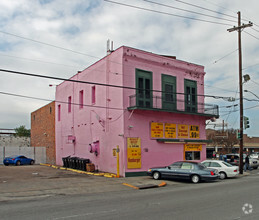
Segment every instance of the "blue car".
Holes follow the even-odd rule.
[[[206,181],[216,180],[219,178],[218,171],[215,169],[206,168],[203,164],[196,162],[183,161],[179,161],[165,167],[161,167],[153,168],[149,169],[147,173],[148,175],[153,177],[156,180],[161,178],[168,179],[176,179],[189,180],[194,183],[197,183],[203,180]]]
[[[8,166],[9,165],[17,165],[15,166],[24,165],[33,165],[35,161],[33,159],[25,157],[26,156],[20,155],[18,156],[14,156],[6,157],[3,161],[4,165]]]

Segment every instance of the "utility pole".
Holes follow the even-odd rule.
[[[238,27],[233,26],[235,27],[226,30],[230,32],[237,31],[238,31],[238,41],[239,59],[239,83],[240,101],[240,139],[239,156],[240,160],[239,162],[239,166],[240,174],[243,174],[243,91],[242,72],[242,58],[241,39],[241,32],[244,28],[253,26],[254,25],[250,22],[247,24],[242,24],[241,26],[241,12],[238,12]]]

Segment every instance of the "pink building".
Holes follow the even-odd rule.
[[[72,77],[76,82],[66,81],[57,86],[56,93],[56,160],[58,165],[62,165],[62,158],[68,156],[75,156],[90,159],[100,171],[117,173],[117,155],[115,149],[119,146],[119,172],[121,176],[143,175],[149,167],[160,166],[165,166],[180,160],[187,160],[200,161],[206,159],[206,145],[205,120],[218,116],[218,106],[204,104],[204,67],[202,66],[178,60],[174,57],[168,56],[163,56],[127,47],[122,46],[96,63]]]

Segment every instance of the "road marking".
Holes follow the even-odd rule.
[[[97,212],[87,213],[79,215],[74,215],[61,217],[55,218],[52,219],[54,220],[64,219],[73,218],[81,217],[85,216],[96,215],[110,213],[118,211],[114,209],[115,210],[100,211]]]

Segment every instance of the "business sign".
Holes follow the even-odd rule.
[[[152,122],[151,125],[151,138],[163,138],[164,134],[164,130],[163,123],[158,123]]]
[[[164,130],[165,138],[176,138],[176,124],[165,123]]]
[[[190,138],[199,139],[199,126],[195,125],[190,125],[189,128],[190,134]]]
[[[187,151],[202,151],[202,145],[200,144],[185,144],[184,146],[184,150]]]
[[[127,168],[130,169],[134,169],[141,168],[141,139],[137,137],[133,138],[127,138]]]
[[[178,127],[178,138],[180,139],[189,138],[188,125],[183,125],[179,124]]]

